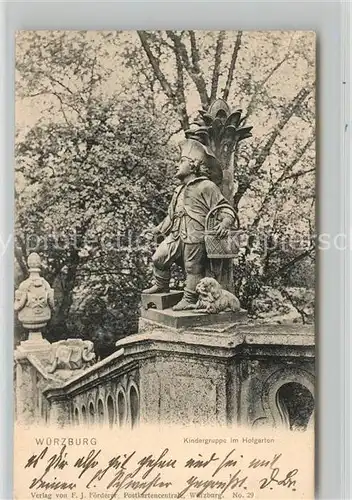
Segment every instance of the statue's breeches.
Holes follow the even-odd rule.
[[[175,239],[171,236],[168,236],[158,247],[152,258],[155,270],[155,274],[161,278],[167,279],[169,277],[171,265],[175,262],[185,269],[186,274],[201,275],[205,272],[206,256],[204,241],[196,243],[185,243],[179,238]]]

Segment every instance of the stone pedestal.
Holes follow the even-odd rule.
[[[228,325],[240,322],[247,318],[247,313],[244,309],[237,312],[227,311],[216,314],[210,314],[194,310],[175,311],[171,308],[181,300],[183,293],[178,291],[172,291],[168,293],[146,294],[142,294],[141,299],[142,304],[141,311],[141,318],[148,320],[164,327],[176,329],[186,329],[198,327],[206,327],[210,328],[214,325]]]
[[[308,325],[256,325],[248,320],[230,317],[231,321],[225,322],[226,314],[210,316],[212,323],[207,326],[194,325],[184,328],[175,328],[141,317],[139,333],[127,336],[115,343],[118,351],[102,361],[66,380],[58,378],[46,385],[42,393],[45,406],[43,413],[54,426],[64,426],[77,421],[82,425],[90,414],[90,402],[94,403],[94,414],[102,415],[99,402],[106,402],[104,417],[113,426],[128,424],[139,421],[143,424],[197,426],[208,425],[278,426],[282,425],[281,415],[292,415],[287,412],[287,401],[294,403],[293,423],[299,418],[303,427],[312,421],[312,414],[306,412],[303,399],[303,413],[300,393],[314,401],[314,329]],[[165,316],[188,317],[192,312],[176,313],[168,309],[164,310]],[[24,372],[23,377],[28,380],[29,373]]]
[[[70,409],[70,405],[69,401],[59,399],[51,401],[50,410],[50,416],[49,421],[50,425],[54,425],[55,427],[59,427],[61,428],[70,423],[71,419]]]
[[[124,349],[123,363],[138,362],[141,423],[152,424],[207,425],[241,425],[248,427],[264,425],[270,427],[283,425],[280,420],[281,408],[285,409],[285,399],[280,403],[280,387],[298,387],[314,396],[314,332],[312,327],[304,325],[253,325],[247,320],[224,323],[217,323],[212,317],[213,324],[207,327],[195,325],[182,329],[173,328],[141,317],[139,333],[119,340],[116,347]],[[297,416],[309,423],[312,416],[303,412],[300,417],[299,400],[293,393],[292,400],[296,406]],[[170,310],[158,311],[165,313]]]
[[[17,349],[21,352],[26,353],[42,353],[47,351],[49,353],[51,349],[51,344],[47,340],[43,338],[41,332],[29,332],[29,337],[27,341],[22,341]]]
[[[45,339],[43,339],[40,332],[30,332],[28,340],[21,342],[15,351],[16,375],[15,389],[16,397],[16,417],[20,423],[31,424],[36,422],[40,417],[40,402],[41,398],[40,391],[38,384],[38,380],[42,377],[33,363],[35,359],[38,363],[41,358],[46,358],[50,356],[51,348],[51,344]]]
[[[181,329],[205,326],[210,327],[216,324],[231,324],[239,322],[247,317],[246,311],[232,312],[222,312],[218,314],[210,314],[193,311],[174,311],[171,309],[158,310],[160,309],[151,309],[145,310],[141,309],[141,317],[170,328]]]
[[[49,342],[45,339],[43,339],[42,333],[39,331],[30,331],[28,337],[27,341],[38,342],[36,343],[40,342],[40,343],[44,342],[48,343]]]
[[[35,422],[35,413],[36,407],[35,403],[36,397],[34,387],[35,389],[35,371],[29,362],[26,357],[20,357],[18,356],[16,360],[16,417],[18,421],[24,424],[29,424]]]
[[[142,309],[146,310],[150,309],[154,309],[163,310],[169,308],[171,308],[181,300],[183,295],[183,291],[171,291],[167,293],[146,294],[142,292],[141,297]]]

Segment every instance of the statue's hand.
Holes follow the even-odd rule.
[[[220,238],[224,238],[228,236],[229,234],[229,227],[230,225],[227,219],[225,219],[219,223],[215,228],[216,233]]]

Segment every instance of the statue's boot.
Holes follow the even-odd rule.
[[[195,307],[197,300],[197,295],[195,292],[185,289],[184,292],[183,298],[175,305],[172,308],[174,311],[189,310],[195,309]]]
[[[170,278],[170,274],[169,270],[163,271],[154,268],[154,280],[155,284],[149,288],[145,289],[142,293],[148,294],[163,293],[168,293],[170,290],[169,286]]]
[[[192,274],[188,274],[186,278],[185,288],[183,297],[180,302],[177,303],[173,308],[174,311],[189,310],[195,309],[195,305],[198,299],[198,295],[195,290],[197,285],[202,277],[202,275]]]

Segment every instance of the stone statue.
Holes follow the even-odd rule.
[[[232,206],[232,200],[227,199],[222,192],[221,187],[228,193],[233,191],[226,184],[233,182],[228,175],[228,166],[224,169],[217,155],[230,161],[235,144],[241,139],[250,136],[250,127],[240,127],[241,112],[237,111],[231,114],[227,103],[219,98],[211,107],[207,113],[201,112],[202,116],[186,133],[186,139],[180,144],[181,156],[176,175],[181,182],[174,192],[166,217],[154,230],[155,234],[162,235],[164,239],[156,250],[152,258],[155,284],[143,292],[147,294],[169,292],[170,270],[172,263],[178,263],[185,271],[186,278],[183,298],[172,308],[176,310],[194,309],[197,298],[196,288],[201,279],[207,276],[215,276],[224,288],[230,288],[229,277],[223,277],[223,271],[234,256],[229,239],[230,231],[238,221],[237,215]],[[214,216],[211,237],[207,233],[210,213]],[[225,172],[226,181],[223,186]]]
[[[18,289],[15,293],[15,302],[14,307],[18,314],[18,318],[25,328],[32,331],[39,330],[45,326],[51,318],[51,312],[54,308],[54,291],[46,280],[40,276],[41,266],[41,259],[37,253],[31,253],[28,258],[29,277],[21,283]]]
[[[96,358],[94,350],[94,343],[88,340],[76,339],[69,339],[65,340],[62,340],[52,344],[51,359],[51,366],[48,370],[48,373],[54,373],[57,369],[72,370],[80,369],[88,367],[94,363]]]
[[[199,311],[203,311],[210,314],[214,314],[226,311],[230,311],[235,312],[240,311],[240,303],[237,297],[229,291],[222,289],[219,283],[214,278],[206,277],[201,279],[196,288],[196,292],[198,293],[198,300],[194,308]]]

